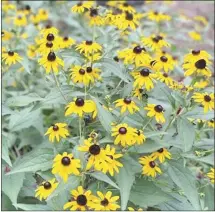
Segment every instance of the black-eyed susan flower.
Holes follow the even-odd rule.
[[[124,30],[130,28],[133,30],[134,30],[138,27],[139,23],[139,16],[138,16],[135,14],[129,12],[125,12],[125,13],[120,14],[117,19],[115,19],[114,23],[120,30]]]
[[[16,5],[15,4],[11,4],[9,1],[2,1],[2,10],[7,13],[7,12],[11,10],[15,10],[16,9]]]
[[[54,179],[50,179],[52,180],[42,182],[42,183],[36,190],[36,192],[35,197],[39,197],[39,198],[41,202],[43,198],[44,200],[47,199],[47,198],[57,187],[59,183],[55,182],[56,181],[55,177]]]
[[[20,26],[20,27],[28,25],[27,24],[27,19],[25,15],[20,13],[19,12],[15,18],[14,17],[14,22],[13,22],[15,26]]]
[[[148,110],[147,116],[150,117],[155,117],[156,121],[159,123],[163,123],[165,122],[164,113],[164,109],[161,105],[149,104],[145,107],[143,108],[146,110]]]
[[[90,20],[89,24],[92,26],[101,26],[105,24],[105,19],[101,16],[99,14],[98,8],[91,8],[89,12],[89,22]]]
[[[119,99],[114,102],[115,104],[116,102],[116,107],[121,107],[121,114],[127,112],[125,111],[129,111],[129,113],[133,114],[134,112],[139,111],[139,109],[136,104],[131,98],[127,97],[123,98],[125,99]]]
[[[71,75],[71,79],[72,79],[74,83],[81,83],[85,85],[88,85],[89,84],[91,79],[89,75],[87,74],[86,69],[78,65],[76,65],[72,67],[71,70],[72,71],[70,75]]]
[[[49,16],[49,14],[47,10],[42,8],[41,7],[38,11],[38,16],[40,20],[40,21],[44,21],[48,20]]]
[[[167,56],[169,55],[161,56],[160,55],[156,57],[154,61],[153,59],[152,66],[153,67],[155,71],[160,71],[162,70],[166,72],[172,71],[174,68],[175,63],[174,62],[172,58],[172,57]]]
[[[118,8],[122,11],[124,12],[135,13],[136,11],[134,7],[130,5],[126,2],[119,2]]]
[[[157,78],[156,77],[156,75],[150,72],[150,70],[146,68],[144,68],[139,71],[135,71],[130,74],[134,77],[134,81],[135,79],[133,86],[136,87],[141,88],[145,87],[147,91],[152,90],[150,89],[154,88],[153,79]]]
[[[60,43],[59,44],[60,48],[68,48],[72,46],[74,43],[75,45],[75,40],[69,37],[65,36],[65,37],[60,38]]]
[[[57,28],[50,25],[48,25],[40,31],[40,34],[44,36],[45,37],[49,36],[47,35],[50,34],[57,35],[59,31],[58,30]],[[53,41],[54,40],[50,40],[46,39],[49,41]]]
[[[32,14],[30,17],[31,22],[36,26],[40,23],[40,16],[39,18],[38,14]]]
[[[206,17],[202,16],[194,16],[194,20],[195,20],[204,25],[205,26],[209,25],[208,24],[208,19],[207,21]]]
[[[57,42],[47,41],[45,44],[45,42],[40,44],[40,45],[38,49],[35,51],[37,52],[41,55],[46,55],[50,53],[50,52],[54,52],[58,50],[59,48],[59,44]]]
[[[165,14],[157,12],[158,11],[149,11],[146,15],[147,19],[148,19],[152,21],[154,21],[158,23],[158,22],[167,21],[171,20],[171,17]]]
[[[200,80],[202,81],[196,82],[195,83],[193,86],[193,87],[198,89],[202,89],[208,86],[209,84],[209,82],[205,80]]]
[[[105,154],[108,158],[108,160],[103,160],[100,162],[100,166],[98,168],[99,171],[101,171],[106,174],[108,172],[113,177],[115,172],[119,173],[119,168],[124,166],[124,165],[117,160],[123,156],[122,154],[118,154],[116,153],[116,149],[114,147],[110,147],[110,145],[107,145],[105,149],[104,148]]]
[[[1,35],[2,41],[9,41],[13,36],[13,34],[12,33],[5,30],[2,30]]]
[[[145,49],[138,45],[136,47],[135,45],[133,49],[129,48],[127,48],[123,50],[118,52],[118,58],[123,60],[125,64],[135,64],[137,67],[142,65],[149,64],[151,60],[151,58],[149,54],[147,53]]]
[[[166,158],[171,159],[171,153],[169,152],[168,151],[166,148],[161,148],[155,152],[154,151],[151,155],[152,158],[156,159],[158,158],[160,162],[161,163],[163,163],[164,162]]]
[[[86,59],[86,63],[89,62],[91,62],[92,64],[92,62],[100,60],[102,57],[100,52],[96,52],[98,53],[92,53],[84,54],[84,55]]]
[[[116,145],[120,144],[124,147],[126,146],[130,146],[134,144],[135,142],[136,130],[134,128],[130,127],[126,124],[119,124],[117,125],[112,127],[112,132],[111,136],[115,137],[114,144]]]
[[[210,77],[212,74],[208,66],[212,63],[211,62],[204,59],[200,59],[196,61],[188,62],[184,63],[183,66],[182,66],[185,71],[184,74],[185,76],[189,76],[194,74],[199,75]]]
[[[97,191],[97,193],[98,197],[93,198],[93,204],[90,206],[97,211],[115,211],[119,208],[121,207],[117,204],[116,200],[117,201],[119,198],[119,196],[112,196],[112,192],[110,191],[109,191],[105,194],[101,193],[103,192]]]
[[[52,168],[52,173],[55,174],[59,175],[64,180],[62,181],[67,182],[68,178],[68,176],[72,174],[74,175],[78,175],[80,174],[79,170],[81,167],[80,161],[79,159],[75,159],[72,153],[63,152],[65,153],[61,154],[63,155],[59,154],[54,158],[54,162]]]
[[[36,46],[34,45],[29,45],[27,51],[27,56],[30,58],[34,58],[36,55]]]
[[[95,67],[88,66],[87,68],[86,66],[86,72],[90,78],[90,82],[93,83],[97,80],[101,81],[100,80],[102,79],[100,75],[101,71],[99,68],[95,68]]]
[[[196,62],[201,59],[203,59],[207,61],[210,59],[211,59],[211,55],[205,51],[203,50],[191,50],[191,52],[185,55],[184,58],[184,63],[189,62],[189,63],[192,62]]]
[[[94,2],[95,1],[84,1],[86,2],[80,1],[71,8],[71,11],[75,13],[83,13],[87,10],[88,10],[93,6]]]
[[[168,86],[172,86],[173,84],[173,79],[170,77],[169,76],[167,73],[163,73],[160,72],[156,73],[156,79],[164,83]]]
[[[99,44],[95,42],[88,40],[86,41],[84,41],[79,44],[76,46],[76,50],[79,50],[81,54],[82,53],[87,54],[96,53],[102,50],[102,46]]]
[[[215,124],[214,119],[210,119],[212,120],[207,121],[207,125],[212,128],[215,128]]]
[[[157,172],[161,174],[162,172],[160,168],[159,168],[154,160],[151,156],[143,156],[145,157],[141,157],[139,160],[140,164],[144,165],[143,166],[142,170],[142,174],[145,175],[149,176],[156,177],[157,173]]]
[[[188,34],[191,39],[195,41],[199,41],[203,39],[202,38],[201,34],[195,31],[190,31]]]
[[[45,134],[45,135],[49,135],[49,139],[52,143],[53,141],[54,143],[55,137],[58,143],[60,141],[60,137],[65,138],[69,135],[68,129],[67,128],[67,124],[65,123],[57,123],[53,125],[54,126],[49,127],[46,133]]]
[[[20,63],[22,59],[23,58],[19,56],[19,54],[13,51],[9,51],[7,52],[3,52],[2,55],[2,61],[4,61],[5,65],[11,66],[12,64],[16,64],[17,62]]]
[[[212,184],[213,183],[214,184],[215,175],[214,170],[214,168],[212,168],[211,167],[210,172],[207,173],[207,175],[209,178]]]
[[[97,110],[96,105],[93,100],[85,100],[82,98],[77,98],[72,102],[71,102],[66,106],[66,110],[65,115],[66,116],[73,114],[73,113],[78,115],[79,117],[83,117],[83,114],[86,113],[93,113],[93,118],[95,118],[97,114]]]
[[[142,88],[138,88],[134,89],[132,93],[133,95],[133,97],[137,97],[140,101],[141,100],[144,93]]]
[[[156,35],[154,34],[149,37],[143,37],[141,41],[142,41],[145,46],[151,48],[152,52],[153,51],[159,50],[164,47],[168,47],[171,45],[164,39],[165,37],[165,35],[161,33],[161,34]]]
[[[58,57],[56,56],[54,52],[50,52],[50,53],[47,54],[49,55],[44,55],[42,58],[38,60],[40,65],[42,65],[45,69],[47,74],[51,72],[49,71],[52,71],[57,74],[59,71],[59,66],[64,66],[64,61]]]
[[[72,196],[70,201],[65,204],[63,208],[65,210],[69,208],[73,211],[84,211],[89,210],[90,207],[91,209],[92,203],[92,199],[96,198],[92,195],[90,190],[86,191],[84,190],[82,186],[80,186],[75,190],[73,190],[70,192]]]
[[[89,154],[88,162],[87,163],[86,170],[89,170],[93,165],[96,170],[101,170],[101,162],[106,160],[110,160],[105,154],[105,153],[104,149],[100,147],[98,143],[92,140],[94,139],[91,138],[89,138],[84,141],[84,145],[82,145],[79,147],[78,148],[79,151],[85,152]]]
[[[144,143],[146,138],[145,135],[144,135],[142,130],[137,130],[136,132],[135,143],[139,144],[137,145],[143,144],[143,141]]]
[[[214,110],[214,93],[208,94],[207,92],[203,93],[199,93],[195,92],[192,97],[193,98],[195,102],[200,103],[203,105],[204,109],[204,113],[206,113],[211,110],[211,111]]]

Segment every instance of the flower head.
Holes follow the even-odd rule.
[[[165,121],[164,114],[163,116],[164,110],[164,109],[161,105],[149,104],[145,107],[143,108],[146,110],[148,110],[147,116],[151,117],[155,117],[156,121],[159,123],[164,123]]]
[[[169,152],[168,151],[166,148],[161,148],[155,152],[154,151],[151,155],[152,158],[157,159],[157,157],[162,164],[165,160],[165,158],[171,159],[171,153]]]
[[[76,46],[76,50],[78,50],[81,52],[79,53],[89,54],[96,53],[102,50],[102,46],[99,44],[95,42],[88,40],[86,41],[84,41],[79,44]]]
[[[60,137],[65,138],[69,135],[69,133],[66,127],[67,127],[67,124],[65,123],[57,123],[52,126],[50,127],[49,128],[45,134],[45,135],[49,135],[49,140],[52,142],[54,142],[55,137],[58,143],[60,141]]]
[[[86,11],[84,10],[89,10],[92,6],[94,3],[93,1],[87,1],[85,2],[81,1],[79,2],[72,7],[71,10],[72,12],[77,13],[83,13]]]
[[[68,176],[72,174],[75,175],[79,175],[80,173],[78,169],[81,168],[80,160],[74,158],[73,154],[65,152],[61,155],[62,154],[58,154],[54,159],[53,167],[52,168],[52,172],[53,174],[57,174],[61,177],[63,178],[64,182],[67,182],[68,178]]]
[[[19,56],[19,54],[13,51],[9,51],[7,52],[3,52],[2,55],[2,61],[6,62],[5,63],[5,65],[11,66],[12,64],[16,64],[18,62],[20,63],[22,59],[23,58]]]
[[[214,169],[215,168],[211,168],[210,170],[211,171],[207,173],[207,175],[210,179],[211,183],[215,184],[214,183],[215,176]]]
[[[39,197],[40,201],[42,201],[42,199],[45,199],[55,190],[59,183],[55,182],[56,181],[55,177],[54,179],[47,181],[42,182],[42,183],[36,190],[36,192],[35,197]]]
[[[139,109],[136,105],[135,103],[131,98],[127,97],[123,99],[119,99],[114,102],[115,104],[116,102],[116,107],[121,107],[121,114],[127,111],[128,109],[129,113],[133,114],[135,111],[139,111]]]

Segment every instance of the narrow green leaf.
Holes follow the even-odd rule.
[[[94,177],[94,178],[107,183],[112,186],[118,189],[120,188],[116,185],[117,184],[113,182],[108,176],[101,172],[94,172],[89,174],[93,177]]]
[[[52,209],[46,205],[38,204],[23,204],[19,203],[17,204],[13,204],[15,207],[26,211],[46,211]]]
[[[9,175],[22,172],[35,172],[41,170],[43,171],[46,170],[50,169],[52,165],[52,161],[54,156],[53,149],[47,148],[39,148],[27,154],[21,159],[20,159],[10,172],[7,174]]]
[[[201,210],[199,199],[199,195],[195,184],[196,181],[191,172],[188,168],[183,167],[183,165],[176,162],[170,161],[169,160],[168,174],[175,184],[183,190],[185,195],[189,200],[195,209],[196,210]]]
[[[1,137],[3,138],[2,141],[2,158],[8,165],[12,167],[12,165],[9,155],[7,139],[6,140],[5,136]]]

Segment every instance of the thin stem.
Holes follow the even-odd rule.
[[[52,74],[55,81],[57,87],[59,91],[64,99],[67,104],[68,102],[68,101],[64,95],[59,85],[59,83],[56,76],[53,71],[52,69]]]
[[[145,123],[145,127],[144,125],[142,129],[144,130],[152,120],[152,118],[150,118],[146,124]]]
[[[85,90],[84,94],[84,98],[86,101],[86,95],[87,91],[86,93],[87,87],[88,86],[84,85]]]
[[[79,134],[81,139],[82,133],[82,128],[81,124],[82,120],[80,116],[79,119]]]
[[[166,132],[175,120],[176,118],[177,117],[173,117],[173,118],[169,123],[164,132]],[[162,140],[165,134],[164,133],[161,137],[161,141]]]

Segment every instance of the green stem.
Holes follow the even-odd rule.
[[[80,138],[81,140],[82,132],[82,128],[81,124],[82,120],[80,116],[79,119],[79,132]]]
[[[146,124],[145,123],[145,127],[144,125],[142,129],[144,130],[148,125],[148,123],[149,125],[152,120],[152,118],[150,118]]]
[[[164,132],[166,132],[173,123],[175,121],[176,117],[173,117],[173,118],[169,123]],[[161,137],[161,141],[162,140],[165,134],[164,133]]]
[[[57,87],[59,91],[67,104],[68,102],[68,101],[64,95],[59,85],[59,83],[56,76],[53,71],[52,69],[52,74]]]
[[[84,98],[86,101],[86,95],[87,91],[86,93],[87,87],[88,86],[84,85],[85,90],[84,93]]]

